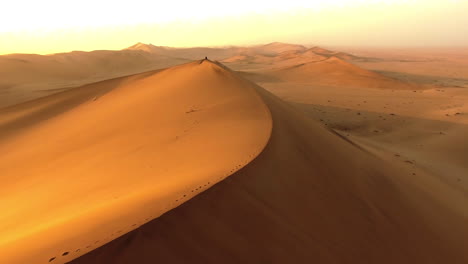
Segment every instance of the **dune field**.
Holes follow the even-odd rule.
[[[172,48],[140,43],[119,51],[76,52],[47,55],[16,54],[0,56],[0,217],[0,263],[16,264],[67,263],[81,264],[174,263],[468,263],[465,240],[468,236],[468,78],[466,50],[417,51],[363,50],[344,47],[338,50],[275,42],[266,45],[218,48]]]

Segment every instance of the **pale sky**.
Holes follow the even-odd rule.
[[[121,49],[139,42],[178,47],[240,45],[247,45],[265,43],[276,41],[306,44],[352,46],[468,46],[468,0],[282,0],[257,1],[253,0],[168,0],[164,2],[153,0],[15,0],[0,2],[0,54],[19,53],[35,53],[44,54],[76,50]]]

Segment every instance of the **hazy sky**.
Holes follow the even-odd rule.
[[[266,43],[276,41],[324,45],[393,46],[453,46],[468,45],[468,0],[329,0],[325,1],[313,0],[271,0],[267,1],[241,0],[222,1],[218,0],[170,0],[164,1],[142,0],[15,0],[1,4],[0,27],[0,54],[17,53],[38,53],[43,54],[75,50],[120,49],[139,42],[176,47],[238,45]]]

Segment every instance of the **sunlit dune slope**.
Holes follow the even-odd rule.
[[[165,68],[208,56],[211,59],[222,59],[237,55],[248,54],[255,57],[259,57],[259,63],[267,56],[274,55],[286,50],[294,50],[299,51],[305,49],[303,46],[283,43],[273,43],[248,47],[234,47],[212,48],[203,47],[187,48],[175,48],[138,43],[125,49],[117,51],[101,50],[87,52],[77,51],[47,55],[25,54],[12,54],[0,56],[0,108],[13,105],[30,100],[46,96],[73,87],[108,79],[151,70]]]
[[[0,263],[17,264],[64,263],[114,239],[186,201],[247,164],[262,151],[269,139],[272,123],[270,112],[251,83],[236,76],[217,64],[204,60],[162,70],[92,84],[1,110],[0,115],[0,180]]]
[[[288,51],[282,52],[274,56],[270,56],[258,54],[250,55],[236,55],[222,60],[223,63],[227,63],[230,65],[250,65],[262,68],[262,67],[269,68],[280,68],[285,67],[312,62],[326,59],[326,57],[310,52],[293,51]]]
[[[218,59],[223,58],[237,54],[243,48],[235,47],[218,48],[202,47],[177,48],[162,46],[158,46],[150,44],[138,43],[134,45],[123,50],[142,51],[152,54],[162,55],[170,57],[177,58],[191,59],[193,60],[207,56],[211,59]]]
[[[290,51],[305,51],[307,47],[301,46],[303,45],[291,44],[278,42],[275,42],[264,45],[255,46],[250,49],[253,49],[257,51],[255,52],[265,55],[276,55],[283,52]]]
[[[252,69],[278,69],[301,65],[313,62],[323,61],[329,58],[335,57],[347,61],[361,61],[366,59],[342,52],[337,52],[325,49],[319,47],[315,47],[308,49],[303,46],[279,43],[273,43],[256,48],[246,48],[235,55],[231,57],[223,58],[221,62],[226,63],[231,67],[238,69],[246,69],[246,67]]]
[[[177,48],[139,43],[125,49],[116,51],[104,50],[99,50],[88,52],[77,51],[47,55],[25,54],[12,54],[0,56],[0,108],[6,107],[52,94],[75,87],[107,79],[169,67],[204,57],[221,61],[236,70],[259,70],[284,68],[323,60],[334,56],[341,59],[353,61],[366,61],[365,59],[341,52],[337,52],[317,47],[308,49],[301,45],[274,42],[269,44],[244,47],[228,47],[210,48],[206,47],[184,48]]]
[[[323,60],[306,63],[271,71],[267,73],[273,75],[288,81],[303,83],[312,83],[330,85],[344,85],[352,87],[386,88],[389,89],[416,89],[417,86],[384,76],[375,72],[369,71],[334,56]]]
[[[0,56],[0,108],[33,99],[45,96],[59,91],[63,88],[74,87],[107,79],[176,65],[189,61],[185,59],[168,57],[160,54],[155,54],[137,50],[112,51],[100,50],[101,51],[84,52],[78,51],[46,55],[24,54],[15,54]]]
[[[307,50],[307,52],[315,53],[316,54],[330,58],[331,57],[336,57],[345,60],[362,60],[367,58],[362,57],[358,57],[348,53],[342,52],[338,52],[329,50],[316,46],[317,47],[313,47]]]
[[[385,162],[372,155],[333,132],[307,118],[303,114],[261,88],[257,87],[258,92],[269,107],[273,120],[273,130],[267,146],[258,157],[242,169],[198,196],[143,226],[71,262],[75,264],[176,263],[389,263],[468,263],[468,257],[465,250],[465,242],[468,232],[466,221],[468,213],[462,196],[457,196],[456,192],[429,175],[420,172],[416,175],[406,167]]]

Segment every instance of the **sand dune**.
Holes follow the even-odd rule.
[[[231,57],[225,58],[221,61],[237,69],[239,68],[239,64],[255,65],[255,68],[278,68],[289,67],[307,63],[321,61],[333,57],[339,58],[345,60],[357,60],[361,58],[342,52],[337,52],[317,47],[315,47],[308,49],[304,46],[278,43],[277,43],[273,43],[257,48],[249,49]]]
[[[157,46],[150,44],[138,43],[124,50],[138,50],[156,54],[189,59],[194,59],[207,56],[211,59],[220,60],[235,56],[254,56],[259,55],[271,57],[271,56],[275,56],[283,52],[291,51],[302,52],[307,48],[301,45],[275,42],[264,45],[257,45],[246,47],[232,47],[210,48],[206,47],[184,48],[174,48],[161,46]]]
[[[139,42],[123,50],[137,50],[144,51],[150,53],[162,54],[166,54],[170,51],[170,47],[162,46],[156,46],[151,44],[147,44]]]
[[[351,87],[383,88],[390,89],[415,89],[419,86],[397,80],[359,67],[353,64],[333,56],[332,57],[321,60],[270,71],[266,73],[280,78],[290,82],[303,83],[310,83],[326,85],[343,85]]]
[[[48,95],[59,91],[64,88],[70,87],[74,87],[85,84],[108,79],[176,65],[188,61],[187,59],[171,58],[166,56],[139,51],[126,50],[124,51],[102,51],[82,52],[78,51],[67,53],[61,53],[49,55],[21,54],[15,54],[0,56],[0,108]]]
[[[318,55],[324,56],[329,58],[332,57],[336,57],[345,60],[360,60],[365,59],[348,53],[342,52],[333,51],[316,46],[307,50],[307,52],[311,52]]]
[[[346,53],[279,43],[249,47],[177,49],[139,44],[111,56],[123,56],[120,73],[142,66],[131,57],[138,53],[144,58],[165,58],[172,63],[187,56],[220,56],[231,67],[250,70],[236,73],[220,64],[205,60],[86,85],[0,110],[0,153],[7,153],[0,160],[2,186],[0,190],[0,263],[156,263],[310,263],[468,263],[463,243],[468,234],[466,200],[466,185],[462,185],[466,152],[460,143],[467,128],[453,124],[466,124],[464,98],[461,91],[444,94],[442,109],[429,108],[441,95],[439,90],[413,90],[418,86],[358,67]],[[65,54],[53,58],[74,65],[89,65],[90,69],[110,70],[99,53]],[[395,128],[399,126],[423,130],[421,126],[447,130],[451,137],[431,137],[431,142],[411,139],[413,134]],[[86,69],[74,73],[71,67],[57,73],[69,81],[89,74]],[[413,119],[408,126],[404,117],[395,116],[395,109],[398,114],[453,122],[444,124]],[[410,146],[423,143],[446,157],[439,157]],[[299,110],[274,95],[302,103]],[[33,78],[47,80],[49,67]],[[262,84],[275,95],[248,81],[244,77]],[[98,60],[81,59],[83,54],[97,56]],[[363,110],[351,111],[355,106],[375,112],[375,116]],[[343,108],[331,110],[325,107],[333,104]],[[414,102],[425,110],[415,111]],[[326,127],[313,119],[328,123]],[[129,67],[123,67],[128,58]]]
[[[210,59],[219,60],[236,70],[257,69],[267,69],[288,67],[321,60],[334,56],[347,60],[354,60],[358,57],[342,52],[336,52],[317,47],[309,49],[301,45],[274,42],[269,44],[244,47],[233,47],[211,48],[200,47],[196,48],[174,48],[149,44],[138,43],[120,51],[109,51],[103,50],[88,52],[75,51],[67,53],[60,53],[48,55],[22,54],[13,54],[0,56],[0,108],[16,104],[55,93],[75,87],[94,82],[172,66],[208,56]]]
[[[466,263],[468,258],[464,252],[464,239],[468,233],[466,222],[467,209],[460,202],[463,198],[454,194],[453,190],[433,177],[421,171],[414,177],[414,169],[385,162],[342,137],[307,118],[303,114],[261,88],[255,88],[269,107],[273,120],[272,134],[267,146],[257,158],[230,177],[162,216],[96,250],[73,261],[72,263],[153,263],[157,261],[165,263],[344,263]]]
[[[221,62],[226,63],[231,66],[238,68],[243,65],[249,66],[253,66],[255,68],[278,68],[296,65],[305,63],[318,61],[326,59],[327,57],[310,52],[305,52],[294,50],[290,50],[279,53],[275,55],[264,55],[260,54],[246,55],[236,55],[222,60]]]
[[[231,57],[222,60],[221,62],[226,63],[234,63],[253,64],[264,64],[264,65],[273,63],[275,60],[275,58],[271,56],[268,56],[260,54],[256,54],[252,55],[235,55]]]
[[[261,45],[253,47],[257,52],[258,53],[265,55],[277,55],[283,52],[290,51],[303,51],[307,48],[301,45],[291,44],[278,42],[274,42],[265,45]]]
[[[235,56],[256,56],[260,59],[255,63],[261,63],[268,56],[272,56],[284,51],[294,50],[299,51],[305,49],[303,46],[283,43],[273,43],[265,45],[259,45],[248,47],[200,48],[175,48],[138,43],[120,51],[111,51],[103,50],[88,52],[77,51],[47,55],[25,54],[13,54],[0,56],[0,108],[16,104],[62,91],[74,87],[94,82],[168,67],[208,56],[211,59],[219,60]]]
[[[453,87],[464,88],[468,87],[468,49],[465,47],[426,48],[421,47],[417,48],[385,49],[351,49],[352,51],[365,56],[380,58],[377,60],[364,61],[357,62],[359,66],[368,69],[374,70],[405,80],[410,80],[414,82],[440,87]]]
[[[245,48],[235,47],[218,48],[200,47],[180,48],[176,48],[160,46],[156,46],[151,44],[138,43],[123,50],[131,50],[144,51],[149,53],[168,56],[168,57],[189,59],[193,60],[197,59],[201,57],[208,57],[215,60],[224,58],[238,54],[242,52]]]
[[[1,110],[0,115],[0,153],[6,154],[0,160],[1,181],[0,222],[0,263],[16,264],[35,263],[65,263],[141,225],[189,199],[247,164],[261,152],[269,138],[272,124],[269,110],[254,89],[254,85],[229,73],[222,67],[208,61],[198,61],[173,68],[92,84]]]

